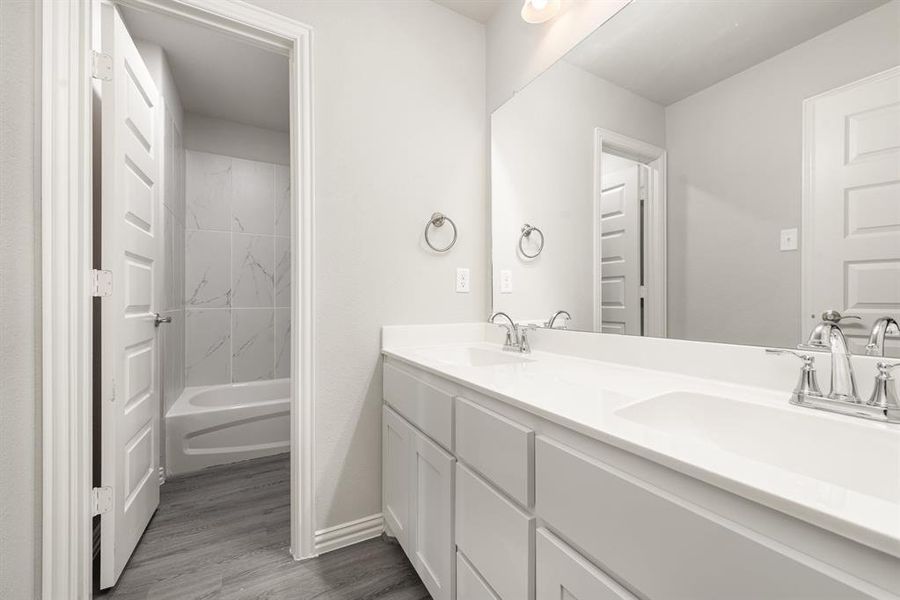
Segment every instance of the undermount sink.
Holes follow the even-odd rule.
[[[451,365],[469,367],[480,367],[510,364],[519,364],[532,362],[532,360],[516,354],[501,351],[475,347],[445,347],[423,351],[433,360]]]
[[[850,419],[840,420],[823,418],[812,411],[804,414],[791,410],[691,392],[671,392],[621,408],[615,412],[620,417],[675,437],[712,444],[720,449],[741,457],[893,502],[900,503],[900,437],[893,432],[859,424]]]

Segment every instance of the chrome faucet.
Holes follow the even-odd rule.
[[[822,314],[822,321],[814,327],[806,344],[802,344],[797,347],[802,350],[817,350],[831,352],[831,387],[827,397],[831,399],[861,403],[851,362],[851,355],[844,335],[839,324],[842,320],[851,319],[861,319],[855,315],[842,316],[837,310],[828,310]]]
[[[893,317],[881,317],[875,321],[866,348],[866,354],[874,356],[884,356],[885,346],[885,336],[889,333],[894,333],[900,335],[900,325]]]
[[[545,323],[546,328],[553,329],[556,321],[559,317],[563,317],[567,320],[563,328],[566,328],[569,320],[573,317],[565,310],[559,310],[553,314],[549,321]]]
[[[533,325],[518,326],[508,314],[499,311],[492,314],[489,320],[490,323],[500,325],[506,328],[506,338],[503,346],[503,350],[512,352],[527,353],[531,352],[530,344],[526,335],[537,327]],[[495,323],[498,317],[505,318],[508,323]]]
[[[843,319],[860,317],[847,315],[843,316],[835,310],[823,312],[822,321],[814,329],[807,343],[800,345],[798,349],[826,350],[831,353],[832,368],[831,377],[831,389],[827,395],[820,391],[816,380],[815,357],[787,350],[767,349],[768,354],[790,354],[802,360],[803,366],[800,378],[793,391],[790,401],[794,405],[891,423],[900,423],[900,402],[890,370],[900,365],[878,362],[874,389],[868,401],[864,402],[859,396],[851,361],[851,355],[839,323]],[[890,323],[884,323],[872,331],[879,348],[883,349],[883,334],[890,327]]]
[[[506,335],[503,349],[508,351],[513,350],[518,350],[518,329],[515,323],[509,315],[504,312],[499,311],[492,314],[489,319],[489,323],[501,325],[506,328]],[[495,320],[499,317],[505,318],[509,323],[496,323]]]

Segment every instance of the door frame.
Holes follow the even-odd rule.
[[[92,460],[92,302],[90,270],[92,266],[92,151],[91,74],[92,28],[96,1],[43,0],[41,7],[41,234],[42,435],[42,598],[90,599],[92,586]],[[314,422],[315,384],[314,342],[315,312],[313,288],[315,227],[313,170],[312,27],[289,18],[236,0],[114,0],[119,4],[157,12],[196,23],[290,58],[290,121],[292,213],[292,297],[291,472],[291,554],[298,560],[315,556]]]
[[[602,154],[608,151],[646,165],[649,169],[646,207],[644,257],[645,312],[646,336],[655,337],[667,337],[667,247],[666,224],[666,150],[616,132],[598,127],[594,131],[593,192],[593,204],[594,224],[599,223],[603,165]],[[601,315],[602,288],[601,284],[602,266],[598,258],[601,253],[601,238],[599,227],[593,226],[594,275],[593,280],[593,319],[595,330],[599,331]]]

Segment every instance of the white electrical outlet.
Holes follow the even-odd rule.
[[[507,294],[512,293],[513,289],[512,274],[512,270],[500,270],[500,293]]]
[[[780,231],[780,251],[794,251],[798,249],[798,230],[796,227],[791,229],[785,229]]]
[[[461,293],[470,293],[470,272],[468,268],[458,268],[456,272],[456,292]]]

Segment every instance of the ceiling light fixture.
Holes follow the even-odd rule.
[[[521,12],[521,16],[526,23],[536,24],[543,23],[550,20],[558,13],[560,6],[560,0],[525,0]]]

